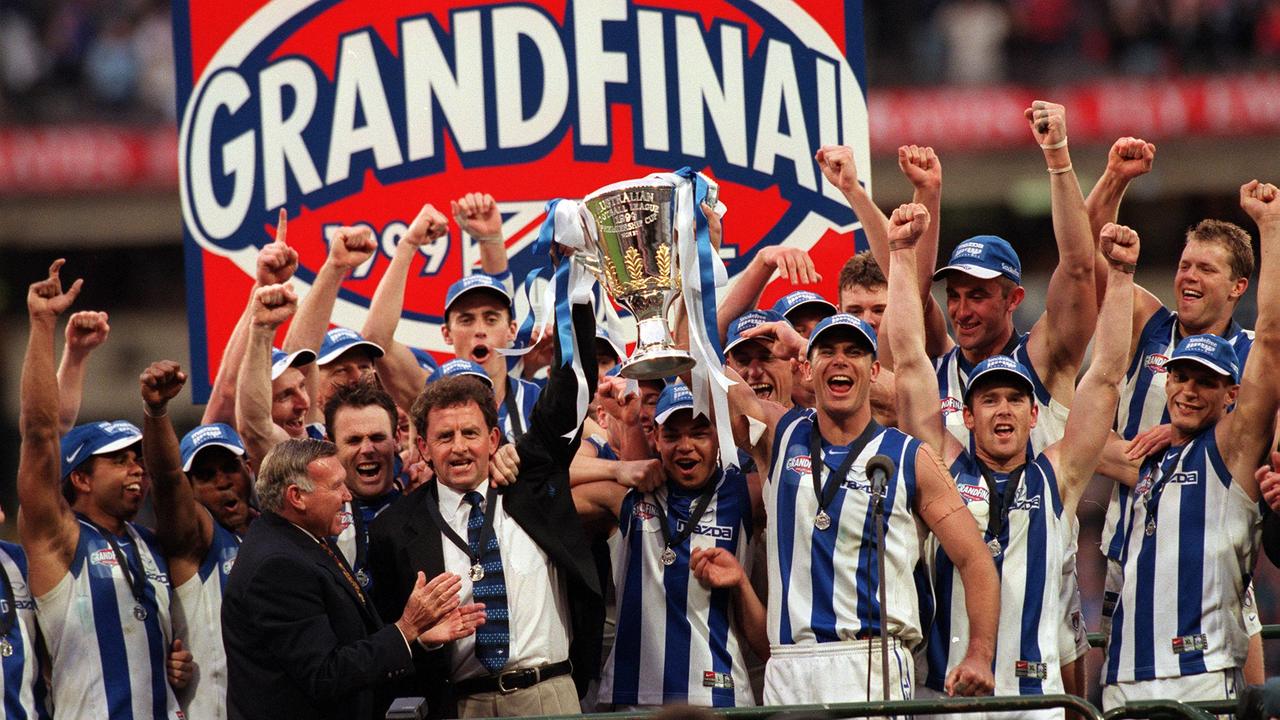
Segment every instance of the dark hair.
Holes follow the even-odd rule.
[[[884,286],[888,284],[884,274],[869,250],[856,253],[846,262],[839,275],[839,289],[856,286],[871,288]]]
[[[443,378],[428,384],[415,400],[410,412],[419,437],[426,438],[428,413],[435,408],[446,408],[463,406],[473,402],[478,406],[482,413],[487,428],[492,429],[498,428],[498,420],[495,396],[491,388],[478,378],[471,376],[460,375]]]
[[[398,424],[398,416],[395,402],[383,388],[375,376],[361,378],[356,382],[339,387],[324,405],[324,412],[326,431],[330,440],[335,440],[335,421],[338,410],[345,407],[360,408],[371,406],[381,406],[388,414],[393,434]]]
[[[1210,219],[1206,219],[1189,228],[1186,235],[1186,242],[1194,241],[1216,244],[1226,249],[1230,256],[1230,267],[1234,278],[1248,278],[1253,274],[1255,267],[1255,258],[1250,234],[1241,227],[1231,222]]]

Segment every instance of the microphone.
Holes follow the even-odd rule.
[[[883,497],[890,477],[895,473],[896,466],[893,460],[884,454],[877,454],[868,460],[865,470],[870,481],[873,495]]]

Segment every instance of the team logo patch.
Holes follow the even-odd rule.
[[[229,575],[235,562],[235,556],[233,556],[228,558],[223,561],[221,566],[221,570],[224,575]]]
[[[656,505],[647,501],[636,502],[633,511],[633,517],[642,521],[646,521],[657,517],[659,511]]]
[[[957,486],[957,490],[966,503],[977,502],[989,502],[989,491],[985,486],[973,484],[962,484]]]
[[[948,396],[948,397],[941,399],[941,410],[944,416],[944,417],[953,413],[957,413],[963,411],[963,404],[961,400],[952,396]]]
[[[1151,353],[1146,356],[1144,360],[1144,364],[1147,369],[1153,372],[1160,373],[1166,372],[1165,365],[1168,360],[1168,356],[1160,353]]]
[[[1135,492],[1140,496],[1144,496],[1148,494],[1153,484],[1154,476],[1154,468],[1147,468],[1141,475],[1134,487]]]
[[[341,530],[344,531],[354,524],[352,513],[348,510],[344,510],[339,512],[339,517],[341,525]]]
[[[89,557],[91,563],[97,565],[111,567],[115,567],[119,564],[115,554],[110,548],[104,548],[93,552]]]

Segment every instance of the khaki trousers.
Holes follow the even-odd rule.
[[[458,710],[460,718],[516,717],[581,714],[581,709],[572,675],[563,675],[508,694],[497,691],[478,693],[458,698]]]

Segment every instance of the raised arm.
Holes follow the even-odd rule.
[[[555,333],[554,357],[549,370],[547,385],[533,406],[527,436],[533,441],[541,443],[543,448],[567,468],[571,463],[581,441],[581,424],[576,422],[578,389],[578,380],[572,367],[562,362],[565,350],[561,345],[559,334]],[[574,350],[583,366],[588,398],[595,394],[598,377],[595,355],[595,319],[592,303],[571,305],[573,331],[576,341]],[[565,436],[577,430],[570,440]]]
[[[91,352],[106,341],[110,331],[107,312],[81,311],[71,315],[66,326],[64,350],[57,374],[59,393],[59,430],[64,434],[75,426],[81,405],[88,358]]]
[[[1101,231],[1104,252],[1109,261],[1106,292],[1098,320],[1091,363],[1077,390],[1062,439],[1046,451],[1055,468],[1065,512],[1069,516],[1074,516],[1077,503],[1099,463],[1097,448],[1102,447],[1110,436],[1119,398],[1119,389],[1128,366],[1133,297],[1133,275],[1139,254],[1139,237],[1131,228],[1108,223]]]
[[[1254,472],[1265,457],[1271,441],[1280,395],[1280,385],[1273,374],[1280,360],[1280,190],[1275,185],[1254,180],[1240,187],[1240,204],[1258,226],[1261,252],[1257,300],[1258,314],[1255,326],[1255,338],[1244,368],[1235,408],[1218,425],[1215,431],[1233,480],[1256,502],[1261,497]]]
[[[726,335],[730,324],[737,318],[758,306],[764,290],[776,271],[792,285],[806,285],[821,282],[822,276],[816,271],[816,267],[806,251],[798,248],[776,245],[759,250],[717,307],[717,324],[722,341]],[[709,225],[719,228],[720,220],[713,211],[707,215]]]
[[[990,694],[994,686],[994,679],[991,671],[999,613],[1000,585],[990,553],[983,542],[977,526],[956,489],[952,476],[942,465],[936,454],[922,445],[915,458],[917,483],[916,511],[938,539],[947,555],[959,571],[965,595],[970,635],[964,658],[947,676],[945,688],[951,695],[971,695]]]
[[[69,568],[78,536],[77,523],[61,491],[61,462],[59,442],[59,397],[54,365],[54,334],[57,317],[71,305],[81,289],[82,280],[78,280],[64,292],[59,273],[65,260],[58,259],[50,266],[48,278],[30,285],[27,298],[30,325],[29,340],[22,369],[19,426],[21,436],[17,485],[19,505],[19,533],[22,544],[29,557],[30,581],[33,593],[38,596],[50,591]]]
[[[914,189],[912,202],[924,205],[930,216],[929,226],[917,245],[917,274],[921,298],[924,305],[926,350],[930,358],[935,358],[947,352],[953,344],[947,332],[946,319],[941,307],[931,297],[932,275],[937,265],[937,255],[941,224],[940,208],[942,173],[940,160],[932,148],[911,145],[900,147],[898,153],[899,168],[912,184]],[[893,366],[892,351],[888,360]]]
[[[890,248],[893,258],[888,277],[888,298],[885,325],[889,325],[888,342],[894,349],[898,428],[921,439],[941,457],[952,460],[959,449],[954,438],[944,429],[939,402],[938,381],[925,347],[925,324],[918,284],[917,261],[917,244],[927,232],[931,217],[923,205],[913,203],[899,207],[893,214],[889,234]]]
[[[488,193],[469,193],[450,203],[451,212],[461,230],[472,237],[478,243],[482,271],[487,274],[493,276],[508,285],[508,291],[513,289],[510,279],[508,256],[502,231],[502,218],[494,198]]]
[[[382,276],[373,297],[361,333],[365,339],[382,347],[385,355],[374,360],[379,379],[400,408],[409,408],[425,385],[429,374],[419,364],[409,348],[395,339],[394,334],[402,314],[407,280],[413,260],[422,246],[446,234],[448,230],[447,219],[430,204],[425,204],[397,244],[391,263]]]
[[[169,563],[175,587],[191,577],[197,571],[212,541],[213,529],[211,516],[199,506],[191,486],[182,470],[179,441],[168,415],[167,405],[184,387],[187,377],[178,364],[172,361],[156,361],[139,377],[144,408],[143,458],[152,486],[155,506],[157,538]]]
[[[779,404],[762,402],[735,370],[725,365],[724,372],[733,383],[728,390],[728,403],[731,416],[731,426],[735,442],[739,449],[747,450],[754,460],[759,471],[767,474],[771,464],[772,443],[778,420],[785,414],[785,409]]]
[[[208,401],[200,424],[221,423],[234,424],[237,381],[246,343],[253,305],[253,296],[258,288],[270,285],[287,283],[293,276],[298,264],[298,253],[287,245],[287,214],[283,207],[280,211],[274,240],[259,251],[256,268],[255,281],[244,310],[233,331],[224,350]]]
[[[236,407],[236,426],[256,471],[257,464],[275,445],[289,438],[285,430],[275,424],[272,418],[273,394],[271,372],[272,341],[279,326],[297,311],[297,298],[289,284],[261,287],[255,292],[249,335],[237,381],[239,400]]]
[[[1094,242],[1077,177],[1072,167],[1067,141],[1065,110],[1060,104],[1036,100],[1024,113],[1033,135],[1042,150],[1050,181],[1053,225],[1058,254],[1058,263],[1051,277],[1046,298],[1046,310],[1033,329],[1028,350],[1033,365],[1053,397],[1066,406],[1070,404],[1076,377],[1083,359],[1086,343],[1080,341],[1092,333],[1096,321],[1097,307],[1094,283]]]

